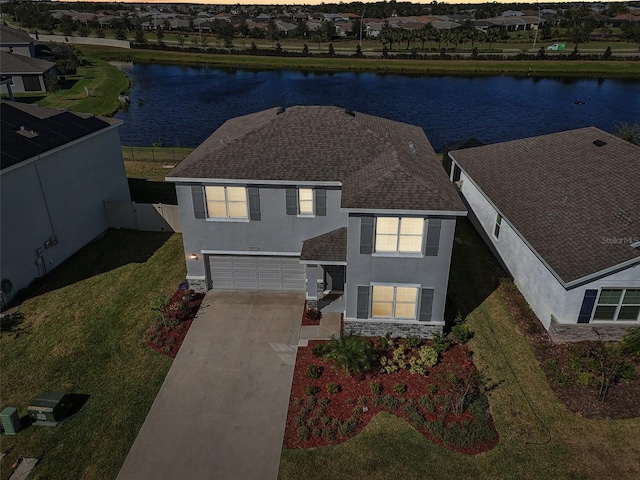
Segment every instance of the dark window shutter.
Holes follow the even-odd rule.
[[[360,254],[373,254],[374,227],[374,217],[361,217],[361,225],[360,248]]]
[[[357,286],[357,309],[356,318],[363,319],[369,318],[369,286]]]
[[[592,315],[593,308],[595,304],[598,292],[599,291],[590,289],[585,291],[584,297],[578,318],[577,323],[589,323]]]
[[[260,197],[259,188],[255,187],[248,187],[249,205],[249,216],[250,220],[258,221],[261,220]]]
[[[326,216],[326,189],[315,189],[315,216]]]
[[[192,185],[191,190],[193,203],[194,213],[196,219],[206,219],[206,213],[204,199],[203,186],[199,185]]]
[[[441,219],[429,219],[428,222],[427,234],[426,249],[426,256],[438,256],[441,225]]]
[[[433,305],[434,289],[421,289],[421,299],[420,306],[419,321],[426,322],[431,322],[432,318],[432,309]]]
[[[297,215],[298,211],[297,200],[297,190],[294,188],[286,188],[286,215]]]

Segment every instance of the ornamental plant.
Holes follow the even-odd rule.
[[[359,374],[370,370],[374,361],[375,354],[369,340],[350,334],[337,338],[333,336],[324,354],[324,358],[332,361],[335,367],[343,370],[345,375]]]

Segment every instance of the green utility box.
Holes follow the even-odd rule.
[[[0,413],[0,417],[3,429],[6,435],[14,435],[21,430],[21,423],[17,411],[16,407],[6,407]]]
[[[44,391],[39,394],[31,403],[27,408],[28,414],[34,421],[33,425],[55,426],[58,422],[64,418],[69,408],[69,400],[67,394],[63,392],[52,392]]]

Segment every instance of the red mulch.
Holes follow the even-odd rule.
[[[305,299],[305,302],[302,317],[302,326],[316,326],[320,325],[320,318],[311,318],[307,316],[307,304]]]
[[[172,296],[168,304],[163,308],[162,313],[170,320],[177,324],[174,326],[168,326],[168,322],[164,322],[160,319],[153,323],[145,333],[144,340],[147,347],[162,354],[171,358],[175,358],[196,315],[204,297],[204,294],[196,293],[191,291],[177,290]],[[177,313],[175,307],[182,299],[186,292],[191,296],[188,309]]]
[[[413,425],[416,429],[436,443],[451,450],[469,454],[475,454],[492,449],[498,442],[499,438],[492,421],[490,427],[495,433],[494,439],[486,443],[468,448],[445,444],[430,432],[412,422],[403,408],[411,398],[416,403],[420,397],[428,394],[429,385],[436,385],[438,389],[435,395],[447,393],[440,376],[457,368],[471,368],[475,371],[469,349],[463,345],[455,345],[442,355],[438,364],[428,370],[428,375],[412,374],[407,370],[391,374],[379,373],[379,369],[373,370],[360,376],[346,377],[342,371],[336,371],[330,363],[313,355],[312,347],[322,341],[309,341],[309,347],[298,347],[284,440],[284,448],[311,448],[340,443],[358,434],[378,412],[385,411],[403,418]],[[304,389],[309,385],[319,387],[319,392],[314,395],[316,404],[323,399],[330,400],[323,413],[317,404],[305,417],[305,424],[316,431],[316,435],[312,434],[308,440],[300,440],[298,433],[301,411],[307,405],[308,397]],[[354,409],[358,410],[358,424],[348,435],[336,434],[334,438],[328,438],[318,432],[323,428],[322,417],[335,418],[345,421],[354,414]],[[451,422],[473,421],[473,416],[467,411],[460,415],[456,415],[452,412],[442,414],[437,407],[433,413],[429,413],[418,405],[418,410],[427,420],[434,421],[441,417],[448,426]],[[400,400],[399,408],[393,411],[385,405],[374,405],[376,397],[371,391],[370,382],[377,382],[383,385],[382,394],[378,398],[390,395]],[[323,367],[322,375],[317,380],[307,377],[307,369],[309,365],[317,365]],[[330,382],[340,385],[340,392],[335,394],[328,393],[327,386]],[[393,388],[398,384],[406,384],[407,390],[402,394],[397,394]],[[310,420],[315,414],[316,420]]]
[[[562,344],[552,342],[543,326],[519,292],[515,291],[510,282],[500,284],[499,290],[512,314],[520,331],[528,341],[540,366],[546,375],[548,382],[556,395],[569,410],[586,418],[603,419],[623,419],[640,417],[640,358],[628,358],[634,365],[639,374],[637,380],[623,380],[611,386],[604,402],[600,402],[597,397],[598,383],[596,378],[589,386],[576,383],[578,373],[570,367],[572,360],[586,350],[596,345],[597,342],[581,342]]]

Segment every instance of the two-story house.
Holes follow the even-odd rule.
[[[334,107],[298,107],[274,108],[227,121],[170,173],[166,180],[175,182],[180,209],[189,285],[197,291],[305,291],[308,307],[315,307],[328,292],[343,292],[345,330],[364,335],[386,334],[427,336],[442,329],[452,247],[457,216],[466,216],[466,209],[443,170],[422,128]]]

